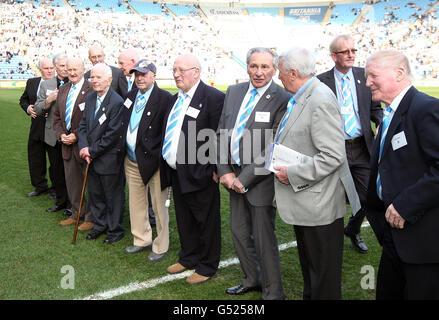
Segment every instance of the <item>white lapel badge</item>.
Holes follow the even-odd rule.
[[[270,99],[271,96],[268,94],[266,96],[267,101],[269,99]]]
[[[358,82],[356,83],[361,84],[361,81],[359,80],[356,81]]]
[[[149,110],[147,113],[147,116],[150,116],[151,112]]]
[[[202,103],[200,103],[199,106],[200,109],[202,107]]]
[[[101,109],[103,110],[102,111],[104,112],[105,111],[105,107]]]

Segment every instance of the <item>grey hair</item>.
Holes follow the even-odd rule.
[[[414,79],[408,58],[402,53],[398,51],[394,50],[383,50],[377,52],[373,54],[368,58],[366,62],[366,66],[370,61],[375,61],[379,63],[383,66],[391,67],[396,69],[400,66],[403,66],[405,70],[405,74],[409,80],[413,81]]]
[[[329,48],[330,49],[330,53],[334,53],[338,51],[339,49],[338,42],[341,38],[342,39],[346,41],[350,41],[355,42],[350,34],[342,34],[337,36],[331,41]]]
[[[107,64],[103,63],[98,63],[92,67],[91,71],[99,69],[102,69],[104,71],[104,75],[109,78],[113,77],[112,76],[112,71],[110,67]]]
[[[298,73],[300,77],[305,78],[310,77],[315,75],[315,65],[316,61],[315,57],[308,49],[300,47],[294,47],[285,52],[280,55],[279,60],[282,61],[282,66],[287,72],[294,68]]]
[[[271,54],[273,58],[273,64],[275,68],[278,68],[278,64],[279,58],[276,52],[268,48],[262,47],[256,47],[252,48],[248,51],[246,59],[247,65],[249,65],[251,56],[255,53],[260,52],[265,52]]]
[[[41,70],[42,66],[41,68],[42,61],[47,60],[48,60],[52,61],[53,64],[53,61],[52,59],[48,57],[43,57],[45,58],[40,58],[36,65],[39,70]]]
[[[55,55],[52,59],[54,65],[56,66],[58,61],[58,60],[63,59],[68,59],[68,56],[66,54],[62,53],[59,53]]]

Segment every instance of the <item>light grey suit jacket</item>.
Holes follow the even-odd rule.
[[[240,153],[241,167],[232,164],[230,145],[231,137],[241,105],[249,88],[249,82],[242,83],[230,86],[227,90],[222,113],[219,123],[217,133],[217,141],[220,148],[218,152],[217,163],[218,176],[220,177],[225,174],[234,172],[241,182],[248,190],[246,196],[249,202],[255,206],[263,206],[272,205],[272,201],[274,196],[273,179],[273,175],[268,170],[264,169],[265,161],[265,149],[269,148],[273,136],[286,109],[286,107],[291,95],[273,81],[259,100],[254,109],[246,124],[245,131],[240,141]],[[269,113],[269,119],[255,119],[257,112],[262,112]]]
[[[50,107],[46,111],[45,105],[45,101],[49,94],[47,94],[48,90],[52,90],[53,91],[57,89],[57,77],[42,82],[40,88],[37,100],[34,106],[34,109],[38,116],[45,113],[43,112],[48,112],[48,117],[46,118],[45,127],[44,142],[53,147],[56,143],[57,139],[54,131],[52,127],[53,117],[53,106],[55,103],[53,102]]]
[[[356,213],[361,207],[349,169],[346,157],[342,122],[337,100],[332,91],[317,78],[313,78],[309,86],[295,99],[296,103],[283,130],[278,142],[283,145],[296,151],[311,157],[311,160],[297,166],[287,166],[287,174],[291,185],[284,185],[275,178],[275,195],[277,207],[282,220],[289,224],[307,226],[327,225],[346,215],[346,205],[345,190],[352,208],[352,212]]]

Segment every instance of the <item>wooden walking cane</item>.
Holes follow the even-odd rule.
[[[85,190],[86,187],[88,172],[90,162],[89,164],[88,162],[85,171],[83,185],[82,190],[79,207],[78,209],[78,213],[74,232],[72,244],[76,244],[76,237],[78,229],[82,207]]]

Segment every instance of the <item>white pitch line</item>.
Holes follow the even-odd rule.
[[[83,298],[79,298],[76,300],[103,300],[110,299],[114,297],[133,292],[147,289],[152,288],[160,284],[169,282],[188,277],[194,272],[189,270],[184,272],[177,274],[168,275],[161,277],[142,282],[133,282],[125,286],[95,294]],[[229,266],[239,264],[238,258],[232,258],[227,260],[219,262],[219,269],[229,267]],[[296,240],[291,242],[279,245],[279,251],[298,246]],[[369,222],[364,222],[361,227],[369,227]]]

